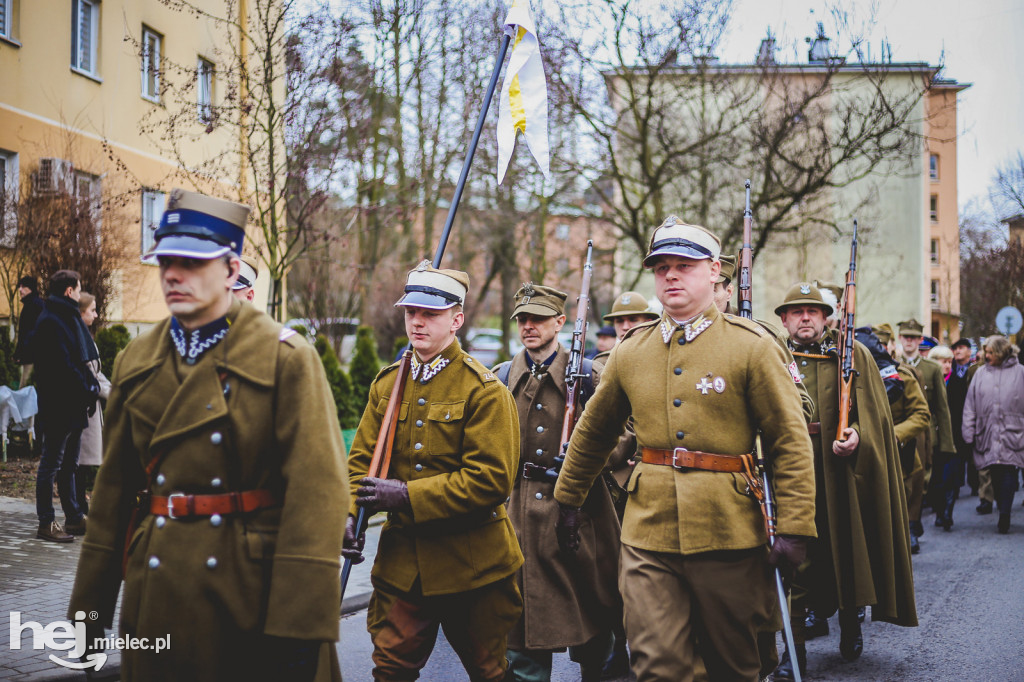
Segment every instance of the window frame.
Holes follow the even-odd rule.
[[[0,39],[8,41],[13,41],[12,20],[13,22],[13,8],[14,0],[0,0]]]
[[[215,118],[213,108],[215,67],[214,62],[198,55],[196,71],[196,87],[197,121],[207,124],[213,122]],[[207,100],[203,101],[204,92]],[[207,84],[204,88],[204,77]]]
[[[99,239],[102,226],[103,213],[102,208],[102,181],[101,176],[77,169],[72,173],[73,183],[72,188],[74,196],[80,201],[85,201],[89,210],[93,215],[94,224],[97,230],[97,239]],[[87,190],[84,194],[82,191],[83,185]]]
[[[571,234],[571,226],[567,223],[557,223],[555,233],[556,238],[562,241],[569,241]]]
[[[160,72],[162,57],[163,35],[148,26],[143,25],[142,34],[142,47],[140,75],[141,79],[141,94],[142,98],[157,104],[161,102],[161,84]],[[156,45],[156,53],[155,64],[151,63],[150,39],[155,39]],[[150,68],[154,69],[152,73],[153,79],[152,87],[156,92],[150,92]]]
[[[163,213],[166,209],[166,193],[157,189],[147,188],[142,190],[141,197],[140,230],[140,258],[143,263],[149,265],[156,265],[156,260],[147,260],[144,256],[155,243],[154,235]],[[150,229],[149,236],[147,240],[147,229]],[[149,207],[149,214],[147,217],[147,207]]]
[[[932,238],[930,241],[930,250],[929,254],[930,258],[930,262],[932,266],[938,266],[940,263],[940,245],[938,239]]]
[[[938,182],[940,179],[940,158],[938,154],[932,153],[929,156],[929,177],[932,182]]]
[[[939,280],[933,279],[930,282],[930,302],[931,308],[936,309],[940,308],[940,301]]]
[[[939,223],[938,195],[931,193],[929,201],[929,218],[932,223]]]
[[[99,16],[100,4],[99,0],[73,0],[72,4],[71,59],[71,69],[75,72],[94,79],[98,79],[99,33]],[[89,51],[88,58],[90,63],[87,67],[82,65],[81,32],[82,18],[87,11],[89,16]]]
[[[9,214],[5,209],[0,213],[7,225],[0,225],[4,231],[0,237],[0,246],[12,247],[17,230],[17,208],[19,196],[19,158],[18,153],[0,149],[0,187],[0,200],[6,200],[5,193],[10,189],[9,204],[12,208]]]

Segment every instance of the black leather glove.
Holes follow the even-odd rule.
[[[559,548],[563,553],[574,554],[578,551],[580,544],[579,529],[585,514],[580,509],[559,504],[559,516],[556,527],[556,535]]]
[[[798,567],[805,561],[807,552],[807,538],[800,536],[793,536],[781,535],[776,537],[769,554],[768,561],[771,566],[778,568],[783,577],[787,582],[791,580],[795,574]]]
[[[264,657],[267,675],[266,679],[293,680],[300,682],[312,681],[316,675],[319,653],[321,642],[314,640],[306,640],[264,635],[261,649]]]
[[[366,508],[371,511],[407,511],[412,510],[408,492],[408,488],[405,482],[393,479],[386,479],[367,477],[360,480],[361,487],[357,490],[357,497],[356,504]]]
[[[342,556],[346,559],[351,560],[353,564],[358,564],[363,562],[365,558],[362,553],[365,542],[365,531],[356,538],[356,518],[350,515],[347,519],[343,543]]]

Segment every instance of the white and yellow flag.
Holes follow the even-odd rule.
[[[515,0],[504,23],[504,30],[513,41],[512,54],[510,58],[500,96],[497,134],[498,144],[498,184],[502,182],[513,152],[518,132],[523,132],[529,148],[545,176],[549,176],[549,151],[547,129],[547,97],[544,70],[534,23],[530,15],[527,0]]]

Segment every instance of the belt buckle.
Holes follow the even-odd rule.
[[[690,468],[679,464],[678,463],[679,452],[690,452],[687,448],[681,447],[677,447],[673,449],[672,462],[671,466],[675,469],[680,470]]]
[[[181,518],[175,516],[173,509],[173,499],[177,497],[186,498],[186,496],[184,493],[176,492],[168,496],[167,515],[170,519]]]

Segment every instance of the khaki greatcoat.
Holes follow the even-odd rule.
[[[793,352],[802,378],[815,405],[814,421],[821,422],[820,433],[812,437],[818,493],[817,513],[818,539],[809,549],[810,568],[794,582],[810,590],[813,606],[827,616],[838,609],[872,605],[872,619],[910,626],[917,624],[906,500],[895,439],[895,431],[884,385],[869,349],[855,341],[853,392],[849,425],[858,432],[860,443],[854,455],[840,458],[831,452],[838,425],[838,360],[833,350],[825,352],[831,357],[809,357],[796,347]],[[827,331],[827,346],[834,348],[837,332]],[[821,348],[815,343],[809,354],[822,355]]]
[[[921,380],[923,392],[926,398],[931,414],[931,451],[922,454],[922,459],[926,469],[931,469],[932,452],[955,453],[956,449],[952,433],[952,422],[949,410],[944,378],[940,364],[927,358],[919,357],[916,362],[906,362],[916,369]]]
[[[426,383],[409,378],[403,393],[388,477],[407,482],[412,512],[390,513],[382,531],[372,572],[373,581],[382,581],[403,592],[410,592],[418,579],[424,596],[451,594],[472,590],[513,574],[524,561],[504,505],[514,481],[519,449],[518,420],[512,396],[491,371],[463,351],[456,339],[440,354],[450,362]],[[381,370],[370,389],[369,401],[358,428],[349,457],[349,476],[353,501],[349,512],[356,516],[355,493],[360,479],[366,475],[395,380],[396,363]]]
[[[551,468],[561,448],[560,440],[566,400],[565,373],[569,353],[559,344],[556,356],[547,371],[539,379],[530,374],[523,350],[511,362],[508,384],[516,402],[521,432],[520,464],[508,511],[526,561],[517,576],[524,601],[523,617],[509,637],[509,649],[548,650],[580,645],[609,630],[621,617],[621,603],[617,587],[620,527],[608,488],[602,477],[594,482],[583,506],[586,516],[580,531],[581,547],[573,557],[560,552],[554,531],[560,510],[552,495],[556,483],[543,480],[523,479],[522,472],[524,462]],[[599,370],[595,365],[592,383],[599,384]]]
[[[343,444],[332,397],[317,352],[303,337],[288,332],[254,307],[234,300],[227,317],[232,323],[227,336],[188,367],[171,344],[169,317],[129,344],[116,360],[107,410],[104,461],[98,474],[69,611],[99,612],[99,622],[110,628],[120,584],[123,543],[136,493],[147,485],[144,469],[160,453],[166,453],[154,476],[153,495],[210,494],[261,489],[275,491],[283,504],[243,515],[225,515],[217,525],[204,516],[182,519],[146,516],[130,539],[119,634],[153,638],[171,634],[170,650],[161,652],[123,651],[121,673],[124,680],[221,680],[237,678],[240,665],[258,663],[252,653],[260,635],[323,641],[317,679],[340,678],[333,642],[338,639],[340,554],[348,499]]]

